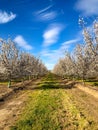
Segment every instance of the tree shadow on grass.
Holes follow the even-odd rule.
[[[49,82],[47,81],[43,83],[38,83],[38,85],[34,87],[32,87],[32,90],[38,90],[36,89],[40,90],[51,89],[70,89],[75,88],[75,86],[76,82],[72,82],[68,84],[61,84],[58,82]]]

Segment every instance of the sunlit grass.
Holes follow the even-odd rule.
[[[10,129],[13,130],[60,130],[61,126],[62,127],[59,121],[59,109],[61,105],[61,93],[59,92],[55,89],[56,90],[50,89],[45,89],[43,90],[37,90],[30,94],[29,97],[28,102],[29,102],[24,110],[24,111],[18,122],[17,121],[16,126],[14,126]],[[43,85],[44,84],[41,84],[41,88]]]
[[[0,82],[0,85],[7,85],[8,82]]]
[[[86,81],[87,84],[98,87],[98,81]]]
[[[84,83],[89,85],[98,87],[98,80],[88,79],[89,80],[84,80]],[[78,80],[79,82],[83,82],[83,80]]]
[[[16,124],[11,127],[11,130],[81,130],[88,129],[86,130],[94,129],[95,127],[90,119],[79,109],[73,101],[71,96],[72,95],[68,94],[67,90],[62,89],[58,83],[53,76],[54,75],[49,75],[43,79],[38,85],[38,89],[34,89],[36,90],[30,92],[28,98],[28,100],[26,106],[23,111],[23,112],[16,123]],[[85,99],[85,96],[82,97]]]

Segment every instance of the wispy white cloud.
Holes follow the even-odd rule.
[[[75,39],[69,40],[64,42],[63,44],[62,42],[62,46],[68,45],[71,46],[69,45],[74,44],[78,42],[79,41],[81,40],[78,38]]]
[[[16,18],[16,14],[11,13],[13,12],[8,13],[5,11],[0,11],[0,24],[3,24],[11,21]]]
[[[49,6],[43,9],[36,12],[36,14],[39,14],[44,12],[50,9],[53,5],[49,5]]]
[[[19,35],[15,37],[14,42],[18,44],[18,46],[19,46],[25,49],[26,50],[32,50],[34,48],[32,46],[28,44],[26,40],[20,35]]]
[[[43,45],[44,46],[49,46],[55,43],[56,43],[59,38],[59,35],[63,28],[64,27],[60,24],[51,24],[46,30],[43,35],[44,40]]]
[[[59,59],[60,58],[64,56],[65,51],[62,51],[61,47],[55,50],[43,49],[41,53],[41,57],[43,60],[47,68],[52,70],[54,66],[57,62]],[[65,49],[66,51],[67,46]]]
[[[76,9],[82,11],[83,15],[88,16],[94,15],[98,15],[98,0],[78,0],[75,6]]]
[[[54,60],[60,58],[60,55],[62,57],[66,50],[67,50],[71,47],[72,47],[73,44],[75,47],[76,43],[77,45],[80,40],[80,39],[77,38],[75,39],[69,40],[62,43],[61,44],[61,45],[58,49],[54,50],[49,50],[48,48],[44,48],[41,53],[42,56],[47,57],[48,57]],[[51,58],[54,57],[56,58]]]
[[[61,52],[66,53],[64,52],[69,50],[69,48],[73,47],[71,48],[75,47],[75,45],[79,43],[81,40],[80,38],[75,38],[77,39],[72,39],[64,42],[62,43],[60,49],[59,47],[59,51],[63,51]]]
[[[44,62],[48,69],[53,69],[54,66],[60,58],[64,57],[65,52],[69,50],[73,45],[75,46],[79,41],[79,39],[77,38],[75,39],[69,40],[62,43],[61,42],[61,46],[57,49],[53,50],[49,50],[48,48],[44,48],[41,53],[41,56],[44,61]]]
[[[57,14],[55,11],[50,11],[52,12],[48,12],[42,13],[38,15],[37,14],[37,19],[41,21],[47,21],[52,20],[56,18]]]
[[[41,57],[43,60],[45,64],[48,69],[53,69],[54,66],[59,58],[62,54],[63,53],[57,50],[55,50],[43,49],[41,53]]]
[[[50,10],[53,6],[54,5],[49,5],[49,6],[45,8],[35,12],[34,14],[37,20],[42,21],[47,21],[55,19],[57,16],[57,12],[56,11],[52,11]]]

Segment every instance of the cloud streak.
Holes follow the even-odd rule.
[[[13,12],[8,13],[5,11],[0,11],[0,24],[8,23],[9,22],[15,19],[16,18],[16,14],[11,13]]]
[[[63,42],[59,48],[54,50],[49,50],[48,48],[44,48],[41,53],[41,57],[44,57],[42,58],[46,64],[44,65],[46,65],[48,69],[53,69],[53,68],[56,63],[60,58],[64,57],[65,51],[69,51],[67,50],[69,49],[73,46],[71,45],[75,45],[81,40],[77,38],[75,39],[74,39]]]
[[[18,44],[18,46],[19,46],[26,50],[32,50],[33,49],[31,45],[29,45],[25,39],[20,35],[19,35],[15,37],[14,42]]]
[[[77,42],[81,40],[78,38],[70,40],[64,42],[62,45],[62,46],[67,45],[69,45],[77,43]]]
[[[57,14],[55,11],[51,11],[53,12],[48,12],[42,13],[37,16],[37,19],[41,21],[47,21],[52,20],[56,18]]]
[[[40,14],[50,9],[53,5],[51,5],[43,9],[36,12],[36,14]]]
[[[82,11],[83,15],[86,16],[98,15],[98,0],[88,0],[90,1],[86,0],[78,0],[75,6],[76,9],[80,11]]]
[[[63,27],[61,24],[51,24],[46,30],[43,35],[44,40],[43,45],[43,46],[47,47],[45,46],[49,46],[56,43],[58,41],[60,32],[62,31]]]
[[[50,11],[50,9],[54,6],[52,5],[49,6],[41,10],[35,12],[34,14],[37,20],[40,21],[49,21],[55,19],[57,16],[57,12],[55,11]]]

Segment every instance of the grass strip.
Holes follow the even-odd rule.
[[[84,113],[80,111],[78,107],[74,103],[69,94],[65,90],[60,88],[60,86],[56,80],[52,75],[49,75],[43,79],[41,83],[38,84],[39,88],[38,86],[39,89],[35,90],[30,92],[28,101],[26,106],[22,114],[15,125],[11,127],[11,130],[89,130],[92,128],[94,128],[90,122],[89,121],[87,117],[85,117]]]

